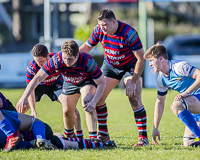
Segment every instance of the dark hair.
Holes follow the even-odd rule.
[[[112,10],[108,9],[104,9],[102,10],[101,10],[97,16],[98,21],[99,20],[108,19],[109,20],[116,19],[115,15]]]
[[[62,46],[61,45],[61,50],[63,54],[67,54],[67,55],[76,57],[79,52],[79,48],[77,43],[75,41],[71,40],[67,40],[67,42],[66,40]]]
[[[48,53],[49,54],[48,50],[46,46],[41,44],[38,44],[34,46],[32,50],[32,55],[36,57],[41,57],[39,56],[43,57],[47,57]]]
[[[145,58],[143,59],[156,58],[162,57],[167,60],[168,60],[168,56],[166,48],[164,45],[165,44],[160,44],[158,43],[154,45],[147,50],[143,57]]]

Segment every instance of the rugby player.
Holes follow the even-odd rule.
[[[4,147],[4,151],[11,151],[15,149],[27,149],[31,148],[52,149],[91,149],[109,147],[116,147],[114,141],[107,141],[106,143],[102,142],[91,142],[90,138],[89,140],[78,138],[68,138],[60,137],[53,135],[53,133],[51,127],[47,124],[34,117],[24,114],[15,112],[15,111],[2,110],[0,113],[2,113],[5,118],[15,129],[20,131],[20,141],[17,142],[19,143],[12,144],[12,149],[11,149],[7,147],[6,149],[6,136],[0,127],[0,148]],[[23,142],[22,139],[22,134],[23,136]]]
[[[69,138],[74,132],[74,120],[75,122],[74,113],[77,103],[81,95],[82,105],[85,111],[86,117],[86,122],[88,127],[89,133],[89,137],[92,138],[97,136],[97,117],[95,108],[97,103],[102,95],[105,88],[105,80],[100,69],[97,64],[91,56],[85,53],[80,52],[77,43],[71,40],[64,42],[61,48],[61,51],[56,54],[45,63],[34,77],[27,86],[22,96],[18,102],[16,107],[20,111],[24,110],[23,109],[28,103],[27,99],[31,93],[38,85],[40,83],[47,77],[51,74],[58,72],[62,73],[64,81],[61,97],[62,101],[63,111],[64,124],[65,128],[65,133]]]
[[[146,128],[147,124],[146,119],[147,121],[146,113],[145,109],[141,101],[142,81],[141,75],[144,68],[145,63],[145,59],[143,57],[144,53],[142,44],[138,35],[137,31],[129,25],[118,20],[116,18],[113,12],[109,9],[104,9],[98,14],[97,19],[98,23],[93,30],[88,40],[84,44],[80,46],[80,51],[89,52],[99,42],[101,43],[104,49],[104,61],[101,69],[106,79],[106,88],[101,98],[96,107],[98,119],[99,127],[99,134],[98,139],[105,141],[110,138],[109,137],[107,125],[107,107],[105,102],[107,97],[113,88],[115,88],[119,83],[122,78],[126,88],[126,96],[128,96],[129,101],[133,110],[139,134],[138,139],[138,143],[135,144],[134,147],[139,146],[144,146],[149,144],[147,134]]]
[[[40,101],[41,97],[45,94],[53,101],[57,101],[61,103],[61,97],[60,95],[62,91],[63,80],[60,72],[56,72],[51,74],[48,77],[38,85],[35,90],[33,90],[28,98],[29,106],[31,109],[31,115],[37,118],[37,114],[35,106],[35,103]],[[37,73],[42,66],[52,57],[56,54],[54,53],[49,53],[47,47],[41,44],[38,44],[33,47],[32,52],[33,58],[30,62],[28,66],[27,65],[26,80],[27,84],[30,83],[30,82]],[[75,122],[76,134],[79,138],[83,138],[83,134],[81,126],[81,120],[80,115],[78,109],[76,109],[75,112],[75,118],[76,118]],[[28,109],[22,113],[25,113],[30,108],[26,108]],[[74,134],[73,137],[75,136]]]
[[[160,140],[160,132],[158,129],[159,125],[164,109],[164,105],[166,96],[168,89],[172,89],[177,91],[180,93],[174,98],[174,102],[170,106],[170,108],[175,115],[187,126],[184,133],[184,147],[191,146],[196,146],[200,145],[200,139],[199,141],[200,134],[200,130],[196,122],[196,121],[200,121],[200,70],[186,62],[187,61],[168,60],[168,56],[166,48],[163,44],[156,44],[149,48],[144,55],[145,59],[149,60],[149,64],[153,69],[154,73],[158,73],[157,84],[157,99],[155,104],[154,115],[154,123],[152,136],[152,140],[153,144],[158,145],[157,138]],[[195,136],[195,140],[190,143],[187,142],[194,138],[191,136]]]

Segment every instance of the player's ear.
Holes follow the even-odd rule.
[[[51,59],[50,58],[49,53],[47,56],[47,60]]]

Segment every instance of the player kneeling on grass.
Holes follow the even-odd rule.
[[[169,60],[168,59],[167,51],[164,45],[160,44],[156,44],[149,48],[146,52],[144,56],[145,59],[149,60],[149,64],[153,69],[155,73],[158,73],[157,84],[157,99],[155,104],[154,115],[154,125],[152,137],[153,144],[158,145],[156,138],[157,136],[160,141],[160,133],[158,129],[159,125],[164,109],[164,104],[167,92],[169,88],[177,91],[180,93],[174,98],[174,102],[171,104],[170,108],[175,115],[187,126],[186,131],[183,137],[189,137],[194,134],[195,140],[189,144],[189,146],[200,146],[200,139],[199,141],[200,134],[200,130],[195,120],[195,117],[198,117],[200,113],[200,70],[197,68],[189,64],[185,61]],[[184,143],[184,146],[188,146],[188,144]],[[192,131],[188,133],[188,129]]]
[[[82,148],[88,149],[93,148],[116,147],[115,142],[110,140],[106,142],[93,142],[90,140],[83,139],[79,138],[64,138],[64,136],[60,137],[53,135],[53,133],[51,127],[47,124],[31,116],[25,114],[19,113],[12,111],[3,110],[2,113],[6,120],[12,125],[15,130],[19,130],[20,139],[17,143],[13,144],[12,149],[7,149],[4,151],[9,151],[22,148],[23,149],[35,148],[37,147],[43,149],[84,149]],[[0,148],[2,148],[6,146],[6,136],[2,129],[0,129]],[[22,139],[22,134],[23,136],[23,142]]]

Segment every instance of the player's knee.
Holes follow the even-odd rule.
[[[170,107],[171,111],[176,115],[177,115],[185,109],[181,103],[180,101],[176,101],[174,102],[170,105]]]
[[[72,114],[74,114],[75,110],[73,108],[67,107],[63,107],[63,114],[67,115]]]
[[[92,100],[89,98],[85,97],[83,100],[84,105],[90,102]]]

